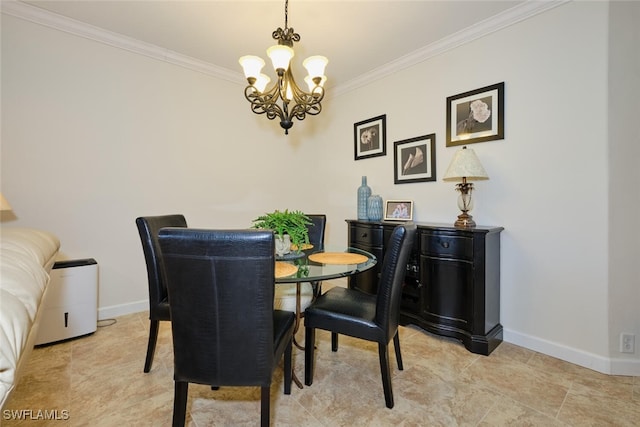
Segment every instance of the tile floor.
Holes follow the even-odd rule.
[[[318,330],[318,346],[314,384],[301,390],[293,385],[291,396],[283,395],[282,371],[277,369],[272,387],[272,426],[633,426],[640,426],[640,377],[608,376],[503,342],[489,357],[472,354],[456,341],[440,338],[413,327],[401,327],[401,343],[405,369],[399,372],[391,350],[395,407],[389,411],[385,406],[379,371],[377,345],[341,336],[339,352],[331,353],[329,334]],[[94,335],[35,349],[30,359],[28,370],[3,412],[0,422],[3,426],[166,426],[171,424],[173,394],[171,336],[170,325],[163,322],[152,372],[142,373],[147,340],[148,326],[146,312],[119,317],[114,325],[100,327]],[[257,426],[259,422],[259,390],[255,388],[223,388],[214,392],[208,386],[190,385],[187,426]],[[68,420],[46,421],[36,420],[39,410],[56,414],[62,419],[68,413]],[[303,379],[304,356],[302,351],[295,350],[295,372]],[[32,410],[29,421],[12,419],[7,410]],[[303,340],[302,329],[297,336]]]

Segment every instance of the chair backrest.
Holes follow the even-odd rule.
[[[309,241],[314,247],[315,250],[324,248],[324,239],[326,224],[326,215],[322,214],[308,214],[307,216],[309,217],[313,225],[308,227]]]
[[[136,219],[136,223],[140,237],[145,258],[147,269],[149,292],[150,313],[152,318],[154,317],[154,311],[160,302],[167,299],[167,289],[162,268],[162,261],[160,249],[158,241],[158,233],[161,228],[166,227],[188,227],[184,216],[179,214],[171,215],[139,217]]]
[[[402,287],[406,271],[406,266],[411,250],[415,236],[417,226],[413,223],[406,223],[395,227],[385,248],[385,254],[381,270],[377,293],[376,322],[387,334],[387,339],[390,340],[395,334],[397,330],[399,321],[399,312]]]
[[[271,383],[274,363],[274,327],[273,314],[275,258],[274,235],[271,230],[248,229],[244,230],[214,230],[166,228],[160,231],[159,239],[166,272],[170,304],[174,354],[174,380],[221,386],[266,386]]]

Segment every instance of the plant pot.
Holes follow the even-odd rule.
[[[276,255],[281,257],[291,252],[291,243],[289,234],[282,235],[284,236],[275,235],[275,249]]]

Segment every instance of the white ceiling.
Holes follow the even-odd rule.
[[[461,0],[437,1],[411,1],[389,0],[385,1],[291,0],[288,7],[288,23],[301,37],[301,41],[294,45],[296,53],[295,69],[302,75],[300,61],[310,55],[321,54],[329,58],[327,87],[346,85],[365,74],[373,72],[445,40],[451,43],[462,34],[476,29],[476,37],[517,21],[541,8],[540,4],[557,2]],[[237,59],[244,54],[258,55],[266,59],[265,49],[274,43],[271,34],[277,27],[284,27],[284,1],[250,1],[228,0],[224,1],[152,0],[130,1],[96,0],[40,0],[23,2],[73,19],[225,69],[241,73]],[[264,70],[271,74],[270,64]]]

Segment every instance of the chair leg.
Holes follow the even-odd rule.
[[[292,338],[288,343],[284,355],[284,393],[287,395],[291,394],[292,370]]]
[[[331,335],[331,347],[333,352],[337,352],[338,348],[338,334],[334,332],[332,332]]]
[[[389,365],[388,352],[388,348],[386,344],[379,343],[379,356],[381,373],[386,405],[389,408],[393,408],[394,404],[390,373]]]
[[[144,371],[146,373],[150,372],[154,357],[159,327],[159,320],[150,320],[150,329],[148,343],[146,358],[145,362]]]
[[[314,300],[319,296],[321,295],[322,291],[322,282],[317,281],[313,281],[311,282],[310,282],[312,286],[313,294],[312,300]]]
[[[313,383],[314,363],[315,336],[315,329],[307,327],[305,329],[305,385],[309,386]]]
[[[173,418],[172,427],[184,427],[186,420],[186,412],[188,389],[188,382],[175,381],[174,401]]]
[[[261,386],[261,427],[269,427],[270,423],[270,386]]]
[[[403,365],[400,347],[399,337],[399,333],[397,331],[394,337],[394,346],[395,352],[398,368],[399,370],[403,370]]]

